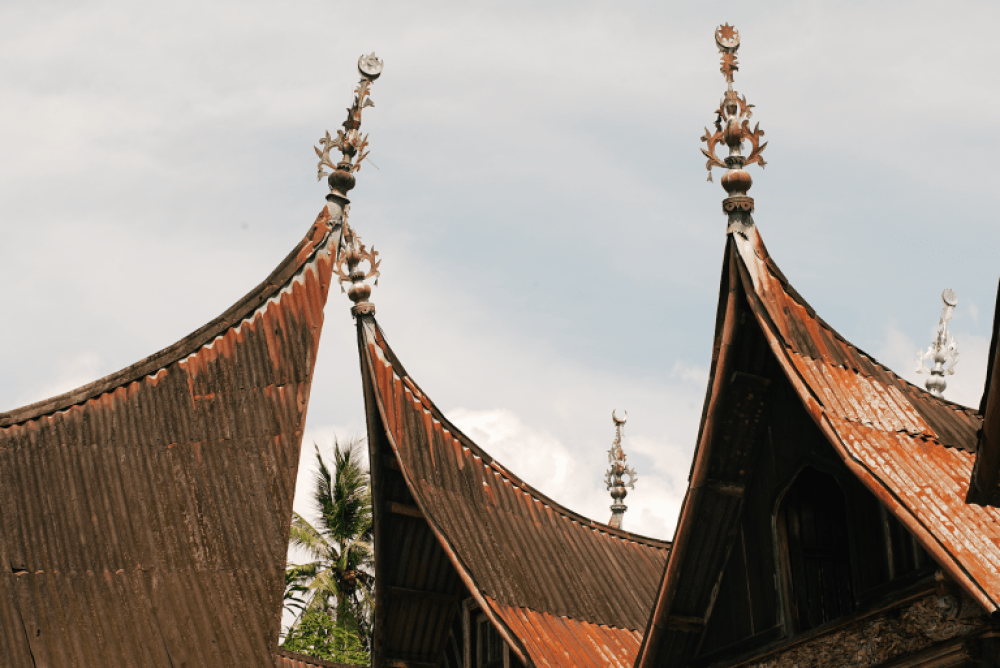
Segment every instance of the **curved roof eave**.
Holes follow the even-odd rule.
[[[332,224],[328,207],[324,207],[307,234],[274,270],[268,277],[219,316],[173,344],[125,368],[68,392],[4,412],[0,413],[0,428],[6,427],[66,409],[136,380],[151,375],[175,362],[184,358],[206,345],[225,331],[238,325],[283,288],[327,243],[331,235],[340,227],[340,223]]]

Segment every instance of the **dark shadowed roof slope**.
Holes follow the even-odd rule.
[[[900,520],[956,582],[990,613],[1000,607],[1000,510],[965,504],[981,420],[976,410],[935,397],[905,381],[839,335],[821,319],[788,282],[769,255],[755,226],[749,226],[744,234],[735,230],[728,235],[723,291],[721,296],[709,397],[724,383],[717,370],[726,349],[734,346],[734,293],[751,311],[775,359],[807,411],[852,473]],[[687,545],[698,532],[697,513],[689,502],[707,482],[698,476],[708,468],[711,417],[709,413],[700,433],[688,495],[681,513],[672,553],[640,658],[641,666],[676,665],[667,657],[666,641],[678,626],[671,622],[674,601],[687,582],[684,573],[695,565],[683,563]]]
[[[998,288],[997,305],[995,313],[992,338],[988,360],[987,375],[979,412],[983,418],[983,424],[979,437],[979,449],[967,500],[972,503],[1000,506],[1000,288]]]
[[[451,424],[407,374],[393,354],[372,316],[359,316],[359,341],[368,396],[369,424],[375,419],[388,439],[418,513],[429,524],[447,559],[515,652],[528,666],[632,666],[669,550],[669,543],[634,535],[582,517],[539,493],[497,462]],[[385,493],[374,478],[376,498]]]
[[[302,433],[334,258],[341,236],[325,208],[305,237],[269,278],[224,314],[176,344],[128,368],[64,395],[3,414],[0,422],[0,658],[10,668],[122,666],[149,668],[237,666],[273,667],[279,628],[289,525]]]

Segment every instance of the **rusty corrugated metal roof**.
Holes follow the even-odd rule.
[[[995,312],[994,325],[988,360],[987,376],[980,408],[980,413],[984,420],[979,439],[978,452],[967,499],[968,502],[1000,506],[1000,288],[998,288],[997,304]]]
[[[940,565],[990,612],[996,610],[1000,601],[1000,511],[964,503],[982,419],[973,409],[935,397],[904,380],[839,335],[821,319],[789,283],[769,255],[755,226],[745,232],[733,231],[729,235],[714,350],[717,358],[736,343],[739,302],[749,306],[771,351],[805,407],[850,470],[903,522]],[[691,611],[676,608],[677,577],[682,571],[685,552],[703,530],[696,526],[698,512],[688,510],[692,501],[702,499],[705,483],[695,478],[705,467],[712,420],[704,420],[690,486],[675,537],[675,549],[666,572],[637,665],[681,665],[697,647],[697,635],[683,632],[681,623]],[[713,385],[708,398],[714,400]]]
[[[398,362],[371,315],[358,318],[362,366],[373,391],[375,405],[368,405],[384,428],[413,499],[455,567],[516,652],[535,666],[587,666],[630,665],[635,657],[669,549],[669,543],[624,532],[580,516],[549,499],[516,477],[455,428],[413,381]]]
[[[329,661],[282,649],[279,649],[276,653],[274,659],[274,668],[364,668],[355,664],[346,664]]]
[[[304,239],[265,281],[221,316],[171,347],[117,373],[66,394],[0,415],[0,648],[4,666],[30,668],[35,666],[168,668],[179,666],[273,666],[280,620],[289,524],[303,427],[339,231],[324,209]]]
[[[755,227],[745,237],[733,235],[741,262],[746,293],[777,358],[811,415],[856,476],[904,523],[941,566],[990,613],[1000,607],[1000,510],[965,503],[981,420],[976,410],[937,398],[905,381],[848,342],[826,325],[790,287],[768,254]]]

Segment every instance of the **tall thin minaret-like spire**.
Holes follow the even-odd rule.
[[[605,476],[605,481],[614,503],[610,507],[612,514],[609,525],[614,528],[622,529],[623,516],[628,507],[622,502],[627,494],[626,487],[633,489],[637,478],[634,470],[625,463],[626,457],[622,448],[622,434],[624,425],[627,419],[627,412],[623,418],[618,418],[614,410],[612,416],[616,431],[615,438],[611,447],[608,452],[608,458],[611,465]],[[628,483],[624,482],[622,476],[628,476]]]
[[[729,220],[728,230],[744,232],[753,225],[754,200],[746,194],[752,184],[752,179],[743,167],[757,162],[763,168],[765,164],[761,154],[768,144],[759,142],[764,134],[757,123],[751,132],[749,126],[753,105],[747,103],[745,96],[740,96],[733,88],[734,73],[738,70],[737,54],[740,44],[739,32],[727,23],[717,28],[715,32],[715,40],[721,55],[721,70],[727,82],[727,89],[716,112],[715,132],[711,132],[706,128],[704,136],[700,139],[708,145],[701,150],[708,159],[706,166],[709,172],[708,180],[712,181],[711,168],[718,167],[728,170],[722,178],[722,184],[728,195],[723,201],[723,209]],[[714,151],[720,142],[725,144],[730,151],[724,159],[719,159]],[[743,141],[748,141],[752,147],[749,156],[743,156]]]
[[[930,376],[925,382],[926,389],[934,396],[943,397],[943,393],[947,386],[944,376],[954,374],[954,368],[957,363],[959,354],[957,345],[952,334],[948,330],[948,323],[958,302],[957,297],[953,290],[947,289],[942,292],[941,298],[944,305],[940,318],[935,339],[926,351],[918,351],[917,368],[917,373],[925,373]],[[930,369],[925,365],[928,358],[933,365]]]
[[[354,316],[375,313],[374,305],[369,300],[372,288],[364,282],[373,277],[377,286],[380,261],[376,250],[366,248],[357,234],[348,223],[350,204],[347,194],[356,184],[354,173],[360,170],[361,164],[367,156],[368,136],[361,134],[360,129],[363,109],[374,106],[370,96],[370,85],[382,74],[383,62],[373,54],[359,57],[358,68],[361,78],[356,88],[352,106],[346,110],[349,114],[334,138],[327,132],[319,141],[321,147],[313,147],[319,159],[318,168],[318,179],[327,178],[331,193],[326,197],[330,214],[335,223],[343,226],[343,252],[339,254],[334,267],[342,284],[349,282],[350,286],[346,291],[354,305],[351,310]],[[333,149],[339,150],[343,156],[335,165],[330,154]],[[367,262],[369,266],[367,270],[359,268],[362,262]]]

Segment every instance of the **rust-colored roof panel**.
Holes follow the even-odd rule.
[[[364,367],[375,393],[378,415],[414,500],[457,569],[475,586],[473,594],[487,597],[498,606],[496,616],[504,620],[499,608],[534,611],[571,625],[565,629],[610,628],[627,630],[630,637],[645,625],[669,549],[669,543],[630,534],[584,518],[545,497],[513,475],[454,427],[402,369],[372,318],[359,318],[359,338]],[[519,635],[528,628],[502,621],[532,656],[528,639]],[[580,665],[564,662],[538,665]],[[629,582],[625,590],[615,584]]]
[[[508,606],[486,599],[511,630],[522,640],[536,668],[555,668],[563,666],[574,666],[580,668],[631,668],[635,662],[642,636],[640,631],[621,629],[553,615],[525,608]]]
[[[735,244],[745,269],[747,297],[759,304],[759,321],[764,330],[774,332],[780,340],[772,339],[772,347],[810,412],[855,473],[920,540],[926,549],[989,611],[1000,606],[1000,510],[965,503],[975,457],[977,435],[982,421],[977,411],[935,397],[905,381],[847,342],[818,318],[808,315],[812,310],[791,290],[770,259],[755,228]],[[828,351],[831,341],[843,341],[842,354],[815,355],[820,346],[803,340],[804,330],[814,342],[818,334]]]
[[[124,370],[66,394],[0,415],[0,609],[0,654],[8,666],[174,666],[272,666],[280,620],[286,547],[302,432],[338,236],[325,208],[303,241],[267,280],[222,316],[176,344]]]

